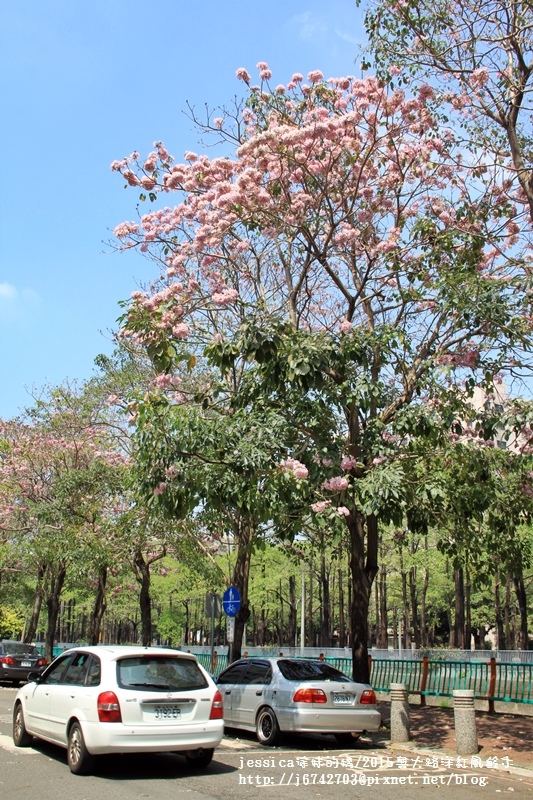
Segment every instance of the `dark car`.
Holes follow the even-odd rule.
[[[42,668],[47,665],[47,660],[42,656],[34,645],[23,643],[19,641],[2,640],[0,643],[0,681],[9,682],[14,684],[18,684],[23,681],[27,681],[29,672],[34,671],[38,671]]]

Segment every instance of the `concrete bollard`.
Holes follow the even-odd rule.
[[[390,732],[391,742],[396,742],[401,743],[410,741],[410,713],[407,688],[406,684],[396,683],[390,683],[391,704],[390,719]]]
[[[474,702],[474,691],[469,689],[453,690],[455,731],[456,739],[456,751],[458,755],[474,755],[478,753],[479,749],[478,744]]]

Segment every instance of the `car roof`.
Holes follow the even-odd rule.
[[[261,661],[262,662],[268,662],[272,664],[276,664],[281,661],[289,661],[292,663],[304,663],[308,664],[317,662],[323,664],[317,659],[310,659],[286,656],[250,656],[246,658],[242,658],[238,661],[232,663],[245,663]],[[232,667],[232,664],[228,665]]]
[[[35,643],[26,643],[19,641],[21,640],[16,640],[2,639],[0,643],[3,645],[10,645],[15,644],[20,645],[24,645],[28,647],[35,647]]]
[[[196,657],[192,654],[188,653],[172,648],[153,646],[129,645],[97,645],[95,646],[81,646],[65,650],[61,655],[82,651],[91,653],[97,655],[104,660],[112,660],[127,656],[162,655],[183,658],[196,661]]]

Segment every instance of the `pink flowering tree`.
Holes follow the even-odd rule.
[[[113,537],[116,519],[114,508],[124,487],[125,456],[110,446],[107,428],[99,426],[83,407],[83,398],[74,391],[59,388],[40,398],[28,418],[0,422],[0,533],[26,569],[33,571],[36,577],[36,587],[32,612],[25,629],[25,640],[34,640],[42,604],[47,607],[46,655],[51,658],[62,592],[71,580],[74,585],[85,584],[90,576],[94,579],[95,601],[90,623],[90,636],[96,644],[105,604],[107,570],[114,546],[108,541]]]
[[[497,180],[484,187],[430,109],[434,91],[425,85],[412,97],[399,90],[389,92],[375,77],[327,79],[317,70],[271,89],[269,66],[260,62],[258,87],[243,68],[236,74],[249,88],[244,110],[207,120],[204,130],[236,146],[235,156],[210,157],[190,152],[177,164],[160,142],[144,160],[136,153],[111,166],[155,206],[137,219],[116,226],[117,248],[137,248],[157,261],[159,274],[148,291],[134,293],[124,312],[122,335],[146,349],[161,374],[157,392],[137,407],[141,447],[145,443],[147,484],[178,509],[183,475],[175,483],[171,460],[184,456],[179,437],[155,435],[154,409],[181,432],[188,415],[195,414],[209,430],[220,413],[253,426],[254,414],[273,415],[280,423],[280,437],[261,465],[262,474],[285,475],[296,482],[301,500],[294,514],[317,525],[343,526],[348,544],[353,585],[351,619],[355,676],[367,680],[368,608],[372,583],[378,569],[378,522],[400,517],[405,510],[404,469],[413,439],[434,429],[434,404],[458,404],[479,379],[490,385],[496,372],[519,368],[530,342],[531,324],[527,258],[521,248],[521,213]],[[230,451],[216,463],[230,474],[239,472]]]
[[[440,101],[446,104],[446,112],[456,119],[458,131],[465,128],[464,143],[485,168],[507,169],[506,192],[533,221],[533,186],[531,148],[532,143],[530,114],[533,85],[533,25],[530,3],[526,0],[443,0],[437,5],[427,0],[404,0],[394,3],[383,0],[357,1],[365,7],[365,22],[370,44],[371,58],[382,77],[406,84],[422,76],[438,90]]]

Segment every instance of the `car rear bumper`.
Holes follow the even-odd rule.
[[[218,747],[223,737],[224,729],[223,720],[214,720],[199,724],[175,726],[169,725],[133,727],[118,723],[83,723],[83,734],[87,748],[92,755],[116,753],[157,752],[170,752],[192,750],[199,748],[209,749]]]
[[[24,667],[24,668],[13,666],[8,666],[4,665],[0,672],[0,681],[27,681],[29,672],[38,671],[39,667],[33,666],[28,668]]]
[[[286,709],[283,715],[279,712],[279,720],[280,726],[283,731],[314,733],[335,733],[368,731],[377,733],[381,724],[381,715],[376,709],[359,709],[349,712],[345,709],[322,709],[318,711],[315,707],[305,708]]]

